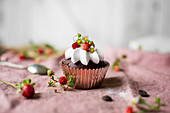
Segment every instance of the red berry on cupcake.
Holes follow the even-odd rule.
[[[77,44],[79,43],[76,42],[72,44],[72,48],[75,49],[81,46]]]
[[[90,40],[89,45],[95,47],[94,43],[95,42],[91,41]]]
[[[90,47],[90,46],[87,42],[83,42],[85,43],[81,44],[81,49],[84,50],[88,51]]]
[[[67,84],[67,80],[65,76],[61,76],[59,79],[59,83],[63,85]]]

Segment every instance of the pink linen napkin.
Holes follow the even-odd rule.
[[[160,113],[170,113],[170,108],[168,107],[170,103],[170,55],[161,54],[157,53],[151,53],[140,51],[135,51],[123,48],[117,48],[109,47],[104,51],[105,55],[105,60],[109,61],[112,66],[113,61],[114,63],[115,58],[119,57],[123,54],[127,54],[127,63],[122,64],[121,67],[125,71],[116,72],[110,68],[103,83],[101,88],[87,90],[75,89],[67,91],[62,91],[59,85],[57,85],[58,93],[54,93],[53,87],[47,87],[48,83],[51,80],[46,76],[42,76],[29,73],[27,70],[15,69],[7,67],[0,66],[0,79],[12,83],[21,82],[24,78],[29,78],[33,80],[31,81],[36,83],[35,88],[37,95],[32,99],[26,99],[20,95],[16,95],[16,90],[12,87],[0,82],[0,113],[32,113],[30,112],[39,113],[88,113],[124,113],[127,106],[130,105],[130,100],[134,97],[139,97],[138,90],[141,89],[147,91],[150,97],[144,98],[148,103],[153,103],[155,97],[157,96],[161,98],[161,101],[166,102],[166,106],[162,107]],[[62,72],[59,63],[64,56],[55,58],[51,58],[40,63],[55,71],[55,76],[61,76]],[[28,65],[34,62],[31,60],[19,60],[17,56],[13,52],[8,52],[3,54],[0,58],[1,60],[10,62],[18,64]],[[109,95],[114,100],[111,102],[106,102],[101,99],[103,95]]]

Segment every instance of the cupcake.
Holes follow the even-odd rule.
[[[62,68],[64,76],[65,74],[67,78],[72,75],[74,79],[74,88],[84,89],[97,88],[101,86],[107,71],[109,67],[109,63],[106,61],[104,61],[104,56],[102,52],[98,49],[95,48],[95,46],[94,42],[89,40],[87,36],[81,36],[81,34],[79,34],[73,37],[74,42],[72,45],[72,47],[68,48],[65,52],[65,58],[61,60],[60,64]]]

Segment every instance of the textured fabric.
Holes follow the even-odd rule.
[[[147,91],[150,97],[144,98],[148,103],[153,103],[155,96],[160,97],[162,102],[166,102],[166,106],[162,107],[160,113],[170,113],[170,108],[168,107],[170,103],[170,55],[161,54],[155,53],[150,53],[139,51],[133,51],[128,49],[108,47],[105,51],[105,59],[111,64],[114,62],[115,58],[119,57],[123,54],[127,54],[127,60],[121,64],[121,68],[125,71],[116,72],[110,68],[107,73],[104,81],[101,88],[96,89],[84,90],[71,89],[67,91],[63,91],[59,85],[56,86],[58,93],[54,93],[53,87],[47,87],[47,83],[51,80],[46,76],[42,76],[29,73],[27,70],[15,69],[7,67],[0,66],[0,79],[12,83],[21,82],[24,78],[29,78],[33,80],[31,81],[36,83],[35,88],[36,94],[33,99],[26,99],[20,95],[17,95],[15,88],[0,82],[0,113],[88,113],[124,113],[127,105],[130,105],[130,100],[134,97],[138,97],[138,90],[141,89]],[[55,76],[61,76],[62,72],[58,62],[64,57],[62,56],[58,58],[51,58],[40,63],[55,71]],[[20,61],[16,55],[11,52],[7,52],[1,56],[1,60],[12,62],[17,64],[28,65],[34,62],[31,60],[24,60]],[[111,102],[106,102],[101,99],[103,95],[108,95],[112,97],[113,101]]]

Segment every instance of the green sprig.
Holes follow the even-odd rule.
[[[78,40],[81,36],[81,34],[79,33],[73,37],[73,41],[76,42],[75,39],[75,37],[78,37]]]
[[[48,87],[55,87],[55,85],[56,87],[55,82],[51,81],[49,82],[48,83]]]
[[[57,50],[51,45],[46,43],[45,46],[45,47],[53,50],[53,53],[57,53]]]
[[[23,55],[24,55],[24,57],[28,58],[28,55],[26,51],[22,50],[19,52],[19,53]]]
[[[160,107],[165,105],[165,103],[160,103],[160,98],[156,97],[155,96],[155,100],[153,104],[151,105],[150,106],[147,102],[146,104],[146,101],[141,98],[139,98],[139,100],[137,104],[136,103],[137,109],[138,107],[140,111],[136,113],[141,113],[150,112],[154,112],[158,111]],[[141,105],[143,105],[147,107],[148,108],[142,108]]]
[[[120,60],[121,59],[117,58],[116,59],[113,64],[111,68],[114,69],[115,66],[119,66]]]
[[[34,86],[35,84],[36,83],[31,83],[31,79],[26,78],[25,80],[24,80],[20,83],[14,83],[16,84],[9,83],[5,81],[1,80],[0,81],[4,83],[12,86],[16,88],[17,89],[17,93],[21,93],[22,92],[21,88],[25,85],[30,84],[28,85]]]
[[[54,72],[52,70],[48,70],[47,73],[51,80],[50,81],[49,83],[48,81],[48,87],[55,87],[57,82],[58,82],[58,81],[60,77],[57,76],[55,80],[54,77]],[[68,77],[70,78],[67,79],[67,84],[63,85],[64,84],[60,84],[60,85],[63,89],[65,92],[68,88],[69,87],[67,86],[72,87],[74,86],[75,78],[74,80],[72,75]]]
[[[54,72],[52,70],[48,70],[47,73],[50,78],[51,78],[50,82],[48,82],[48,87],[55,87],[56,85],[54,84],[58,82],[58,81],[54,79]],[[51,82],[51,80],[52,80],[52,81]]]

